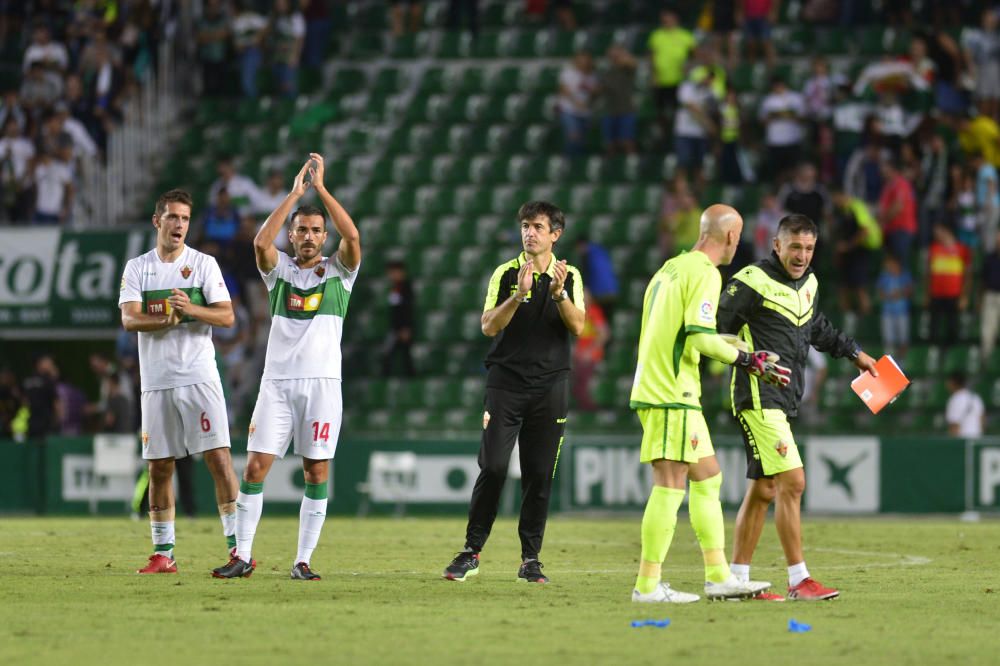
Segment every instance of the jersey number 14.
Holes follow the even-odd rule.
[[[325,442],[329,441],[330,422],[322,423],[315,421],[312,423],[313,433],[313,441],[317,442],[321,440]]]

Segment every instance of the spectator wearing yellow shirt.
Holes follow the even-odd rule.
[[[987,161],[996,167],[1000,167],[1000,127],[992,118],[982,115],[978,115],[974,117],[960,119],[958,127],[958,141],[963,152],[967,155],[981,153]]]
[[[678,88],[684,78],[685,65],[695,45],[695,40],[691,32],[680,26],[677,15],[673,10],[665,9],[660,13],[661,25],[651,33],[648,42],[651,59],[652,87],[658,122],[664,139],[671,135],[672,117],[677,106],[677,96]]]

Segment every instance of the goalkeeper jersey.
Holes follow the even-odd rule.
[[[341,338],[350,295],[360,267],[350,270],[341,263],[338,256],[325,257],[314,266],[300,269],[291,256],[278,251],[278,264],[268,273],[261,273],[268,290],[272,320],[267,347],[263,379],[341,378]]]
[[[717,303],[721,287],[721,277],[716,267],[703,252],[684,253],[665,262],[651,280],[645,292],[637,364],[629,405],[634,409],[649,407],[700,409],[700,386],[699,363],[701,355],[688,341],[688,337],[697,333],[715,333]]]

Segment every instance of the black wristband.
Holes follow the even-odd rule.
[[[859,345],[855,345],[854,349],[847,355],[848,360],[852,361],[856,361],[860,355],[862,349]]]
[[[738,349],[738,356],[734,364],[739,367],[749,367],[752,362],[752,356],[747,352]]]

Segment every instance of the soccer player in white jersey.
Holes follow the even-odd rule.
[[[211,339],[212,326],[231,327],[235,321],[231,300],[216,259],[184,245],[192,212],[192,198],[186,191],[170,190],[157,200],[152,222],[157,231],[157,248],[127,262],[122,280],[119,302],[124,329],[138,332],[140,368],[143,458],[148,461],[150,518],[154,553],[139,574],[177,573],[173,552],[175,540],[173,474],[176,459],[201,452],[214,480],[217,503],[228,547],[235,548],[237,478],[232,468],[227,412]]]
[[[237,502],[237,552],[226,566],[214,570],[213,575],[220,578],[249,577],[256,566],[251,556],[252,544],[263,507],[263,482],[276,457],[283,457],[292,439],[295,453],[303,457],[305,493],[301,504],[298,549],[291,571],[291,579],[318,581],[321,577],[310,569],[310,558],[317,544],[326,514],[329,462],[334,456],[342,419],[341,371],[341,336],[348,303],[361,261],[360,235],[350,216],[323,185],[324,163],[321,155],[312,153],[296,177],[292,190],[259,230],[254,243],[257,265],[268,289],[272,319],[260,392],[249,427],[248,458]],[[321,210],[313,206],[293,207],[311,186],[316,191],[341,238],[335,255],[322,257],[322,248],[327,239],[326,221]],[[289,238],[296,257],[278,252],[274,242],[291,212]]]

